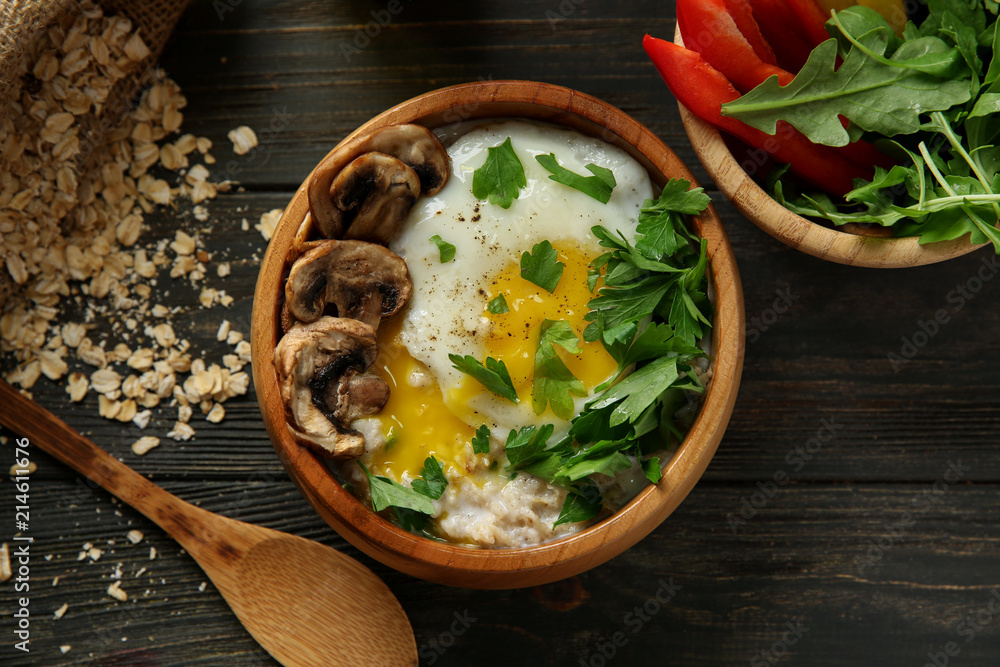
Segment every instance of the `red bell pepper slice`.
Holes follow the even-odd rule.
[[[830,35],[825,28],[826,21],[830,18],[817,3],[815,0],[785,0],[789,8],[798,19],[813,47],[829,39]]]
[[[764,37],[774,50],[778,65],[792,72],[798,72],[806,61],[813,47],[811,42],[803,33],[803,28],[798,18],[791,10],[785,0],[748,0],[754,17]]]
[[[646,35],[642,45],[677,100],[700,118],[738,137],[747,143],[768,153],[778,160],[789,164],[792,172],[830,194],[841,196],[853,189],[853,178],[863,178],[870,181],[873,176],[873,168],[865,169],[824,146],[814,144],[787,123],[779,122],[776,135],[772,136],[750,127],[735,119],[721,115],[721,104],[737,99],[740,95],[728,80],[697,53],[663,40]]]
[[[727,10],[724,0],[677,0],[677,17],[685,47],[701,54],[709,64],[718,70],[742,92],[749,91],[772,75],[777,76],[781,85],[787,85],[793,78],[792,74],[772,64],[768,64],[760,59]]]
[[[752,10],[747,0],[724,0],[726,8],[736,24],[739,30],[750,44],[760,60],[771,65],[777,65],[776,57],[772,48],[765,39],[753,15]]]

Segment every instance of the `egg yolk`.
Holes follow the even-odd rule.
[[[497,274],[485,291],[482,316],[490,321],[490,330],[484,341],[485,355],[504,362],[520,401],[530,406],[535,358],[542,323],[547,319],[566,321],[579,338],[580,354],[572,354],[557,346],[556,351],[572,374],[583,383],[589,394],[616,371],[618,365],[599,342],[589,343],[583,341],[588,302],[594,297],[587,287],[587,274],[590,258],[573,242],[554,243],[565,270],[552,294],[521,277],[519,259],[514,259]],[[420,476],[425,458],[434,455],[447,469],[450,465],[461,472],[470,469],[471,462],[466,459],[466,447],[476,430],[457,415],[469,415],[468,401],[488,390],[468,375],[445,397],[426,366],[411,356],[398,338],[403,318],[397,316],[379,326],[380,355],[376,365],[381,376],[390,385],[390,398],[378,415],[383,423],[388,446],[373,456],[370,465],[373,473],[401,481],[404,471],[413,477]],[[486,308],[489,302],[502,294],[509,310],[505,313],[492,313]],[[546,409],[545,416],[551,420],[555,417]]]

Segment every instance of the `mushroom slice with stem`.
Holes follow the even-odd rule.
[[[319,164],[310,178],[308,188],[308,197],[311,216],[316,226],[326,238],[340,238],[345,230],[343,215],[332,199],[334,181],[347,167],[347,163],[366,153],[375,152],[394,157],[410,167],[417,175],[422,193],[433,195],[440,191],[447,181],[450,171],[450,159],[444,147],[433,132],[421,125],[405,124],[381,128],[367,137],[350,140],[334,151]]]
[[[360,156],[349,164],[334,178],[329,190],[328,198],[331,204],[326,217],[316,216],[316,223],[327,238],[350,238],[384,244],[388,242],[405,219],[420,193],[420,184],[416,173],[402,161],[384,154],[371,152]]]
[[[411,285],[405,261],[382,245],[352,240],[325,240],[312,243],[313,247],[298,258],[292,266],[285,287],[286,304],[291,315],[303,322],[313,322],[321,317],[327,304],[336,304],[338,317],[357,319],[376,329],[382,317],[391,316],[400,310],[409,298]]]
[[[288,419],[288,428],[297,441],[327,458],[358,458],[364,451],[364,436],[349,425],[356,419],[373,414],[382,408],[388,398],[390,388],[381,378],[367,371],[376,359],[378,350],[375,329],[357,320],[324,316],[315,322],[294,327],[279,340],[274,357],[280,390]]]

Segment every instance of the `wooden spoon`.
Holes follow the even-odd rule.
[[[222,517],[192,505],[163,490],[80,435],[62,421],[0,379],[0,424],[28,436],[31,446],[37,446],[90,479],[148,517],[182,545],[207,574],[248,631],[276,660],[287,666],[417,665],[417,652],[412,628],[400,605],[386,585],[366,567],[334,549],[300,537]]]

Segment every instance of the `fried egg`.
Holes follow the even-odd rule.
[[[375,366],[391,388],[388,404],[361,429],[374,442],[367,457],[373,472],[403,482],[419,475],[426,457],[434,454],[455,476],[486,466],[488,458],[473,454],[471,442],[478,426],[488,425],[496,453],[510,430],[533,424],[554,423],[557,437],[567,432],[570,423],[553,415],[550,408],[536,415],[531,402],[534,360],[544,320],[565,320],[581,340],[579,355],[556,348],[568,368],[584,385],[589,396],[575,398],[575,415],[593,395],[594,388],[610,377],[618,366],[600,343],[583,342],[587,304],[594,296],[587,284],[588,264],[604,251],[590,230],[598,224],[634,240],[637,215],[644,200],[654,195],[647,171],[624,151],[571,130],[521,121],[501,121],[475,127],[449,146],[453,170],[447,185],[437,196],[421,198],[389,247],[407,262],[413,291],[405,311],[379,326],[380,356]],[[527,183],[509,209],[476,198],[472,192],[473,174],[487,159],[487,150],[509,139],[524,168]],[[553,181],[534,156],[553,153],[563,167],[585,176],[590,162],[611,170],[618,182],[607,205],[581,192]],[[483,363],[488,356],[504,362],[520,400],[516,404],[496,394],[453,366],[448,354],[469,355]],[[521,277],[520,256],[541,241],[550,241],[565,269],[552,294]],[[434,236],[455,246],[454,259],[443,263]],[[509,312],[494,314],[486,307],[498,295],[504,296]]]

